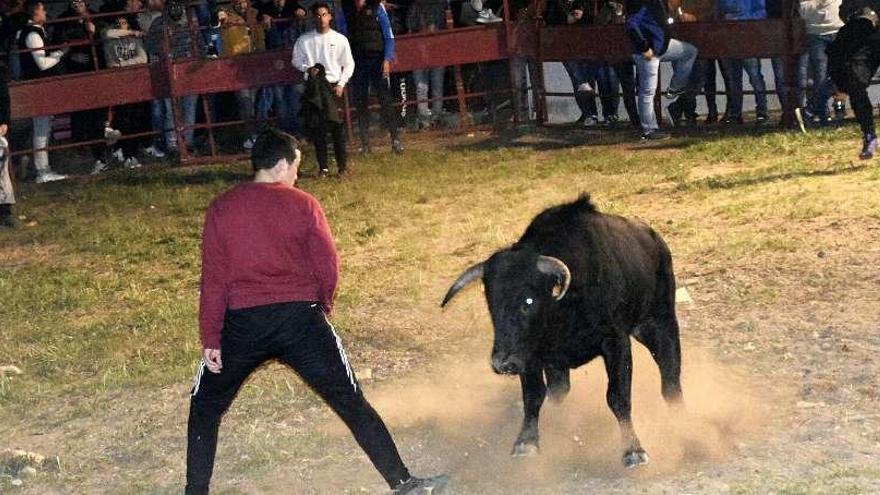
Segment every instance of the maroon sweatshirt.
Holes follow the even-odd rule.
[[[206,215],[202,244],[202,270],[199,320],[201,339],[204,348],[219,349],[225,311],[282,302],[305,301],[319,301],[327,313],[331,313],[338,276],[339,262],[331,232],[319,202],[307,193],[283,184],[250,182],[241,184],[222,194],[211,203]]]

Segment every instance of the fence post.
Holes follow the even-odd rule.
[[[535,34],[534,41],[536,46],[534,47],[535,59],[532,72],[532,81],[533,89],[532,93],[535,101],[537,122],[539,126],[546,123],[548,119],[548,115],[546,101],[546,91],[543,67],[542,38],[543,14],[546,3],[544,0],[534,0],[535,12]]]
[[[514,113],[514,124],[519,125],[521,121],[521,110],[520,106],[521,96],[520,89],[517,84],[517,74],[519,67],[514,40],[513,28],[511,20],[513,15],[510,11],[510,4],[509,0],[503,0],[503,8],[506,45],[508,56],[508,64],[512,101],[512,105]]]
[[[798,94],[800,90],[798,80],[797,53],[795,53],[795,21],[793,16],[794,0],[782,0],[782,13],[785,26],[784,31],[784,45],[783,74],[784,78],[781,102],[782,106],[782,123],[787,128],[796,127],[794,109],[799,105]],[[777,95],[780,90],[777,86]]]
[[[163,68],[167,78],[167,84],[174,124],[174,130],[177,142],[177,147],[181,163],[189,159],[188,155],[187,144],[183,138],[184,136],[181,125],[181,112],[180,103],[177,97],[176,83],[176,76],[174,72],[171,36],[171,26],[166,23],[163,30],[163,48],[164,52],[163,61]]]

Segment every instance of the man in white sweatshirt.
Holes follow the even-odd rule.
[[[292,60],[293,67],[304,73],[304,79],[317,78],[322,71],[330,91],[339,102],[344,93],[345,87],[353,74],[355,65],[350,46],[346,37],[331,28],[332,14],[328,4],[320,2],[313,5],[312,9],[316,22],[316,30],[304,34],[298,38],[293,49]],[[345,131],[341,118],[326,118],[310,119],[305,115],[307,121],[319,121],[318,125],[312,128],[312,137],[316,150],[316,158],[319,164],[320,176],[325,177],[329,174],[327,155],[327,132],[331,134],[334,145],[334,151],[340,176],[346,175],[347,161]]]
[[[841,0],[801,0],[799,6],[800,13],[805,22],[807,33],[806,47],[807,51],[801,56],[799,71],[800,84],[802,88],[806,87],[807,80],[812,78],[813,84],[812,96],[807,101],[805,117],[814,125],[825,125],[830,121],[828,101],[835,92],[835,87],[828,74],[827,66],[829,61],[826,52],[828,47],[834,40],[838,31],[844,24],[838,15],[841,5]],[[835,118],[842,120],[845,115],[845,108],[842,101],[834,101]]]
[[[64,55],[64,51],[59,50],[48,52],[44,49],[47,36],[43,26],[47,18],[45,7],[41,0],[28,0],[25,4],[25,11],[30,19],[27,26],[17,34],[17,48],[30,52],[21,52],[19,58],[23,80],[30,80],[59,75],[59,63]],[[33,117],[33,136],[34,162],[37,173],[36,183],[42,183],[66,179],[66,175],[54,173],[49,166],[47,147],[51,131],[52,115]]]

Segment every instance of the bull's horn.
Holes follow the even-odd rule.
[[[483,262],[481,262],[470,267],[462,273],[449,289],[444,298],[440,306],[443,307],[464,287],[477,280],[482,278],[484,273]]]
[[[557,301],[562,299],[565,295],[570,285],[571,279],[570,269],[558,258],[540,255],[538,258],[537,267],[540,272],[556,276],[558,284],[558,289],[554,289],[559,291],[553,295]]]

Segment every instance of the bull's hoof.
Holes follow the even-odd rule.
[[[511,454],[514,457],[533,457],[537,456],[540,452],[538,445],[523,442],[515,443],[513,450]]]
[[[547,397],[553,402],[557,404],[561,403],[565,398],[569,392],[570,387],[566,386],[559,386],[561,387],[548,388],[547,393]]]
[[[641,465],[649,463],[649,458],[647,454],[644,450],[639,450],[637,451],[631,451],[626,453],[623,457],[623,463],[625,467],[629,469],[633,469]]]

